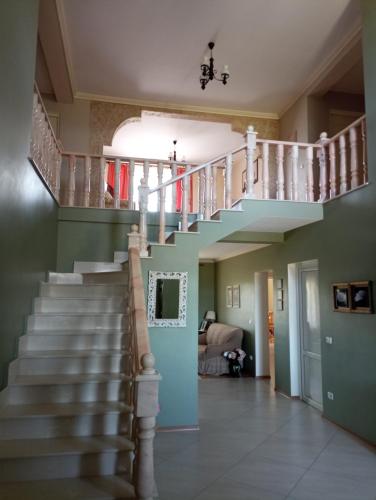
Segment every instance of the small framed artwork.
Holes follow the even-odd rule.
[[[283,290],[281,289],[277,289],[277,300],[281,300],[282,302],[283,298]]]
[[[240,308],[240,285],[234,285],[232,288],[232,307],[236,308]]]
[[[233,287],[231,286],[227,286],[226,289],[226,307],[230,308],[233,307]]]
[[[350,285],[347,283],[334,283],[332,285],[333,303],[333,307],[334,311],[341,312],[350,312],[351,306]]]
[[[277,279],[276,281],[276,285],[277,289],[283,289],[283,279]]]
[[[362,313],[367,313],[369,314],[373,312],[372,295],[371,281],[361,281],[357,282],[350,282],[350,292],[351,312]]]
[[[283,311],[284,309],[284,307],[283,300],[277,299],[276,306],[278,307],[276,307],[278,311]]]

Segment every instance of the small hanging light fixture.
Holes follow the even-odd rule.
[[[174,150],[173,148],[173,153],[170,152],[169,159],[169,161],[176,161],[176,148],[177,140],[175,140],[177,139],[173,140]]]
[[[229,73],[228,65],[224,65],[220,78],[216,78],[217,71],[214,67],[214,60],[213,56],[212,51],[215,45],[214,42],[209,42],[208,46],[210,50],[210,58],[207,56],[204,57],[204,61],[201,65],[201,72],[200,81],[202,90],[205,90],[206,86],[210,80],[214,80],[221,81],[225,86],[230,76]]]

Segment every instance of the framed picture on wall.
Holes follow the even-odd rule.
[[[256,184],[259,180],[259,174],[261,158],[259,157],[254,160],[253,164],[254,168],[254,184]],[[246,169],[242,171],[242,193],[245,193],[247,190],[247,178]]]
[[[232,306],[235,308],[240,308],[240,285],[234,285],[233,288],[232,295],[233,293]]]
[[[371,281],[360,281],[358,282],[351,282],[350,285],[351,312],[362,313],[367,313],[369,314],[373,312]]]
[[[347,283],[332,283],[333,307],[334,311],[341,312],[350,312],[351,308],[351,304],[350,285]]]
[[[233,287],[231,286],[227,286],[226,289],[226,307],[231,308],[229,307],[233,307]]]

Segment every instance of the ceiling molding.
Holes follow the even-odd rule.
[[[310,76],[306,81],[300,91],[279,114],[280,118],[303,96],[313,93],[315,89],[317,89],[322,81],[347,54],[361,41],[362,33],[362,20],[360,16],[354,21],[354,27],[341,41]]]
[[[190,105],[183,105],[175,103],[167,102],[153,101],[133,99],[87,93],[78,91],[74,94],[75,99],[104,102],[119,104],[132,105],[141,107],[145,107],[183,111],[206,113],[229,116],[234,116],[265,119],[274,120],[279,120],[279,115],[276,113],[265,113],[253,111],[225,108],[221,108]]]
[[[72,52],[68,34],[67,24],[63,0],[55,0],[57,12],[58,19],[60,27],[61,35],[64,48],[66,62],[69,76],[73,94],[75,94],[77,87],[75,83],[75,80],[73,67]]]

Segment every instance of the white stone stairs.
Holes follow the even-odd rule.
[[[32,315],[28,316],[25,335],[20,337],[18,357],[9,365],[8,385],[0,394],[0,500],[59,499],[86,499],[107,500],[121,498],[135,498],[130,476],[134,445],[129,438],[132,418],[131,409],[127,404],[129,391],[129,379],[123,372],[128,361],[126,328],[127,270],[122,266],[118,272],[78,273],[49,273],[46,282],[40,284],[40,296],[34,300]]]

